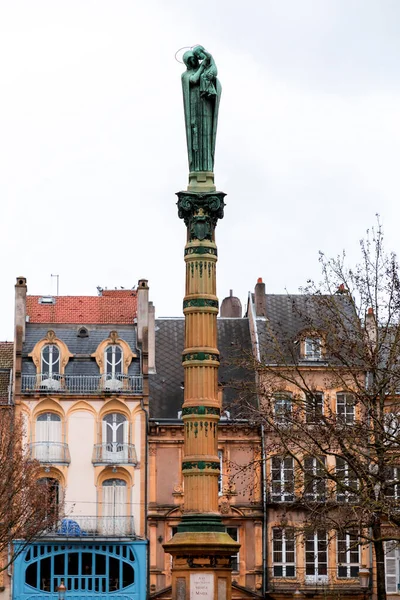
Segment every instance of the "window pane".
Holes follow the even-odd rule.
[[[126,562],[124,560],[123,565],[123,577],[122,588],[124,588],[134,583],[134,571],[133,567]]]
[[[68,575],[78,575],[79,567],[79,557],[78,553],[69,553],[68,556],[67,567]]]

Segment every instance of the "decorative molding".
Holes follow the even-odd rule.
[[[180,484],[175,484],[173,490],[172,495],[175,496],[183,496],[183,486]]]
[[[214,353],[200,352],[195,352],[197,353],[192,353],[184,354],[182,357],[182,362],[191,361],[203,361],[207,360],[214,361],[219,363],[219,355]]]
[[[191,247],[186,247],[184,253],[185,256],[189,256],[195,254],[209,254],[217,257],[218,256],[218,252],[216,247],[204,246],[189,246]]]
[[[224,215],[224,198],[226,194],[222,192],[203,193],[177,192],[178,200],[178,216],[183,219],[189,230],[189,235],[190,241],[195,240],[207,240],[212,241],[214,230],[217,224],[218,219],[222,219]]]
[[[188,470],[197,469],[201,471],[207,469],[218,470],[219,472],[220,468],[220,464],[219,461],[214,462],[210,461],[183,461],[182,464],[182,469],[184,470]]]
[[[60,354],[60,375],[64,374],[65,368],[69,360],[73,355],[69,350],[67,346],[63,341],[56,337],[56,335],[54,331],[50,329],[47,333],[45,338],[37,342],[32,351],[28,356],[31,357],[35,365],[38,375],[41,371],[41,354],[43,347],[49,344],[55,345],[59,348]]]
[[[182,418],[183,416],[194,415],[213,415],[220,416],[220,409],[216,407],[210,407],[204,406],[200,405],[202,406],[190,407],[184,407],[182,410]]]
[[[91,356],[95,358],[96,362],[99,367],[101,375],[105,373],[104,360],[104,353],[107,346],[112,345],[117,345],[121,347],[123,352],[123,374],[126,375],[128,374],[128,369],[131,363],[133,358],[137,358],[137,354],[132,351],[128,343],[124,340],[120,338],[117,331],[113,330],[114,331],[110,331],[109,337],[101,342],[94,353]]]
[[[226,515],[230,513],[231,512],[230,505],[228,501],[222,501],[220,505],[220,510],[221,514]]]
[[[198,308],[214,308],[218,310],[219,306],[218,300],[216,300],[205,298],[195,298],[191,299],[187,299],[183,301],[183,310],[193,307]]]

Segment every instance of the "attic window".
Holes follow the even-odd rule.
[[[77,336],[81,338],[85,338],[89,337],[89,333],[86,327],[80,327],[78,331],[78,332]]]
[[[306,337],[304,341],[304,358],[310,360],[321,360],[321,338],[317,337]]]
[[[40,304],[53,305],[55,304],[55,298],[51,296],[44,296],[39,298],[39,302]]]

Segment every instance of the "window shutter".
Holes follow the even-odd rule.
[[[385,565],[386,585],[386,589],[387,593],[396,593],[397,591],[396,563],[396,545],[392,542],[385,542]]]

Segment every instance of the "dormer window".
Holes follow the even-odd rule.
[[[317,337],[306,337],[304,341],[304,358],[307,360],[320,360],[322,355],[322,349],[321,338]]]
[[[48,344],[43,347],[41,354],[41,373],[46,376],[46,378],[52,379],[60,373],[60,352],[58,346],[53,344]]]
[[[102,376],[102,385],[105,390],[117,392],[126,386],[130,386],[129,382],[134,380],[129,374],[129,367],[133,358],[137,358],[137,355],[133,353],[131,348],[127,342],[119,337],[117,331],[111,331],[109,337],[101,342],[97,348],[96,352],[92,355],[96,360]]]
[[[112,379],[117,379],[119,375],[121,375],[123,371],[123,353],[121,347],[117,345],[111,345],[106,347],[105,354],[105,371],[106,375]]]

